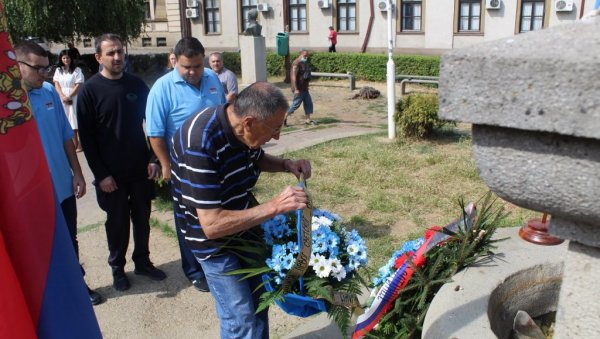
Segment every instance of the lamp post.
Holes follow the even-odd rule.
[[[393,60],[393,36],[392,13],[393,4],[391,0],[388,0],[387,22],[388,34],[388,51],[387,74],[387,93],[388,101],[387,99],[388,107],[388,139],[395,139],[395,126],[393,117],[395,110],[395,64]]]

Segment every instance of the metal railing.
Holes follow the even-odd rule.
[[[333,77],[348,78],[349,80],[349,84],[350,90],[354,90],[356,88],[354,75],[351,73],[333,73],[315,72],[311,72],[311,76],[314,77]]]
[[[432,84],[439,85],[439,77],[435,76],[426,76],[406,75],[396,75],[396,81],[402,79],[400,82],[400,95],[402,96],[406,94],[406,83],[417,83]]]

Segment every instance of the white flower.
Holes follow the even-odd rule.
[[[343,268],[345,267],[340,267],[340,268],[337,272],[333,272],[332,274],[334,278],[335,278],[339,281],[343,280],[346,276],[346,270]]]
[[[321,278],[326,278],[330,275],[332,267],[329,263],[329,260],[325,259],[325,260],[319,262],[317,265],[313,266],[313,268],[317,276]]]
[[[359,249],[357,245],[353,243],[352,243],[347,246],[347,253],[352,256],[356,256],[359,250]]]
[[[329,263],[332,269],[332,273],[334,274],[340,271],[341,270],[343,270],[343,267],[340,260],[338,258],[334,258],[329,260]]]
[[[326,259],[321,255],[317,253],[312,253],[311,256],[309,263],[310,266],[314,267],[320,263],[326,261]]]

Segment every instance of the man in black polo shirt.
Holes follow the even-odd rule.
[[[302,172],[307,179],[312,174],[309,161],[282,159],[264,153],[261,146],[272,139],[278,140],[288,106],[286,99],[279,89],[269,83],[255,83],[241,92],[233,104],[212,107],[190,117],[174,135],[171,152],[174,199],[178,202],[175,212],[186,216],[186,242],[202,266],[211,292],[214,298],[221,323],[221,337],[268,338],[268,310],[255,314],[261,289],[253,292],[260,284],[260,278],[241,280],[239,275],[227,275],[223,273],[244,267],[237,256],[222,248],[225,241],[223,237],[233,236],[250,229],[276,215],[306,207],[307,196],[301,188],[289,186],[273,199],[263,204],[252,207],[250,190],[256,183],[261,171],[276,172],[290,172],[299,177]]]

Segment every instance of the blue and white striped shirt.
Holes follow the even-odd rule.
[[[187,243],[196,257],[200,259],[205,259],[217,253],[224,243],[222,239],[207,240],[198,218],[196,209],[209,209],[220,208],[228,210],[242,210],[250,207],[250,191],[254,186],[261,172],[256,163],[263,155],[263,149],[250,149],[235,137],[226,117],[226,105],[208,108],[190,117],[175,133],[171,150],[173,197],[176,203],[175,212],[176,218],[184,218],[186,227],[182,229]]]

